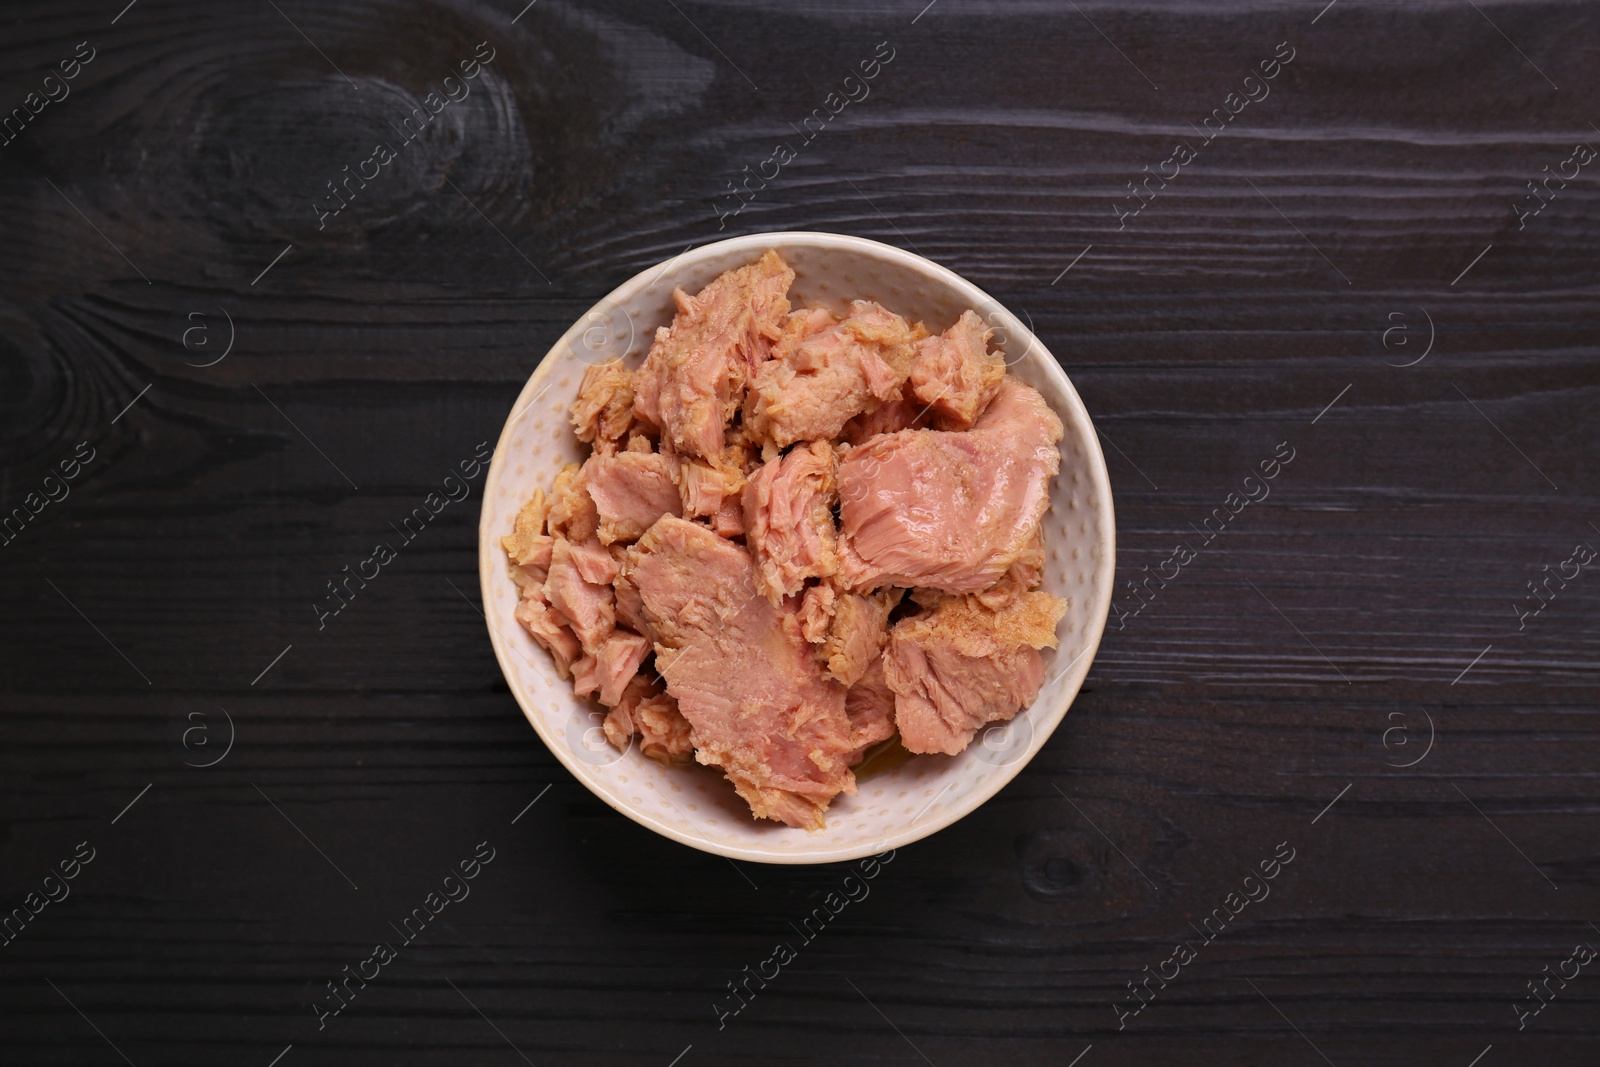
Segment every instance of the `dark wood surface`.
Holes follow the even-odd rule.
[[[85,41],[95,58],[0,151],[0,504],[21,508],[84,442],[95,458],[1,550],[0,907],[16,908],[84,841],[95,858],[0,953],[0,1061],[33,1064],[1024,1064],[1586,1065],[1600,1062],[1600,961],[1580,970],[1537,1015],[1527,987],[1600,938],[1599,574],[1552,580],[1541,612],[1528,589],[1599,538],[1600,160],[1535,203],[1527,187],[1600,138],[1600,15],[1587,3],[1047,2],[565,3],[353,3],[72,0],[6,7],[0,108],[19,107]],[[482,441],[493,441],[540,353],[599,296],[634,272],[720,236],[774,229],[847,231],[911,248],[964,274],[1028,317],[1065,365],[1109,443],[1123,584],[1158,572],[1181,540],[1198,552],[1142,609],[1128,588],[1066,725],[1005,791],[960,824],[906,850],[724,1028],[714,1007],[850,870],[735,866],[641,830],[578,787],[532,733],[502,682],[475,605],[476,484],[320,633],[312,604]],[[320,231],[313,203],[484,40],[494,53],[471,87]],[[311,1005],[484,840],[495,860],[323,1030]],[[894,58],[726,227],[727,183],[764,161],[884,41]],[[1209,945],[1193,929],[1285,841],[1295,858]],[[1284,441],[1295,460],[1208,545],[1195,530]],[[1210,144],[1193,130],[1284,43],[1294,57]],[[1196,157],[1120,230],[1114,208],[1180,139]],[[1197,955],[1136,1017],[1130,988],[1187,938]]]

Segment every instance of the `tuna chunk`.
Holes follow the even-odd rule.
[[[623,699],[608,713],[603,725],[603,732],[614,747],[626,752],[632,737],[639,736],[641,754],[666,766],[689,762],[693,753],[689,724],[679,712],[675,701],[652,681],[637,676],[628,686]]]
[[[756,591],[756,565],[747,550],[688,520],[664,516],[627,552],[619,585],[632,587],[639,600],[646,634],[655,642],[656,662],[689,727],[698,762],[721,767],[757,817],[776,819],[796,828],[821,829],[825,809],[837,793],[855,791],[846,756],[853,750],[851,726],[844,710],[845,688],[824,678],[800,632],[792,601],[774,606]]]
[[[809,643],[820,646],[826,638],[837,606],[838,596],[836,589],[830,583],[822,583],[805,589],[798,611],[802,634]]]
[[[583,483],[597,514],[596,536],[602,544],[636,540],[664,514],[681,514],[678,488],[674,483],[666,457],[650,452],[624,451],[609,455],[591,457],[584,466]]]
[[[902,396],[887,401],[853,418],[843,427],[842,435],[849,444],[858,445],[879,434],[898,432],[905,429],[922,428],[930,423],[930,405],[913,397],[907,398]]]
[[[927,587],[950,593],[978,592],[992,586],[1026,550],[1048,505],[1048,484],[1059,468],[1060,456],[1054,446],[1064,432],[1060,421],[1034,389],[1008,378],[972,431],[909,430],[880,436],[847,452],[838,467],[841,524],[839,581],[850,589],[869,589],[888,584],[909,587]]]
[[[550,506],[547,516],[547,530],[570,541],[585,542],[595,535],[599,520],[594,502],[587,490],[586,466],[573,463],[565,466],[556,477],[550,497]]]
[[[1014,602],[1022,593],[1038,589],[1042,585],[1045,559],[1043,543],[1043,528],[1041,523],[1033,538],[996,584],[974,596],[976,600],[988,609],[998,611]]]
[[[602,723],[602,729],[608,741],[617,749],[626,751],[635,732],[631,714],[641,701],[660,689],[652,680],[636,674],[627,684],[620,700],[609,709]]]
[[[850,418],[897,396],[910,371],[916,334],[904,318],[870,301],[854,301],[850,317],[801,340],[788,351],[757,369],[745,405],[745,420],[753,440],[783,448],[794,442],[836,438]]]
[[[616,582],[613,586],[616,622],[636,632],[645,633],[646,629],[643,613],[643,607],[635,588],[627,582]]]
[[[835,605],[827,634],[822,644],[822,654],[826,658],[828,675],[846,686],[853,685],[862,677],[871,662],[877,659],[887,639],[887,618],[902,595],[897,589],[871,596],[848,593],[839,594]]]
[[[657,763],[688,763],[694,756],[694,743],[690,738],[690,723],[678,709],[678,703],[664,692],[640,702],[634,712],[634,727],[638,732],[638,750]]]
[[[519,597],[525,595],[527,588],[533,586],[541,590],[547,578],[548,552],[542,565],[519,565],[511,562],[508,571]]]
[[[969,429],[994,397],[1007,370],[1001,354],[987,352],[987,342],[992,332],[975,313],[969,310],[943,335],[919,342],[910,370],[911,395],[931,407],[935,428],[947,430]]]
[[[835,457],[827,441],[817,441],[764,464],[750,479],[744,491],[743,507],[747,542],[758,563],[760,588],[773,603],[799,591],[807,578],[832,575],[837,568],[836,537],[832,515]]]
[[[594,541],[580,543],[568,543],[567,556],[580,577],[586,582],[609,587],[619,573],[620,563],[605,547]],[[554,551],[552,551],[552,564],[554,561]]]
[[[732,538],[744,535],[745,531],[741,496],[731,496],[724,499],[716,513],[711,518],[711,528],[723,537]]]
[[[564,679],[571,676],[573,666],[582,656],[582,648],[578,639],[563,623],[560,617],[552,611],[544,595],[542,585],[531,584],[524,587],[523,596],[514,612],[515,618],[522,623],[532,637],[550,653],[555,662],[558,675]]]
[[[593,695],[598,691],[600,683],[597,660],[594,655],[585,654],[572,665],[572,679],[575,696],[583,697]]]
[[[677,313],[671,326],[661,328],[635,380],[634,410],[644,419],[662,430],[663,446],[682,455],[708,459],[720,456],[724,445],[724,428],[742,403],[743,392],[756,367],[769,360],[771,343],[779,336],[790,306],[786,294],[795,275],[775,252],[769,250],[757,263],[725,272],[694,297],[675,290]]]
[[[885,680],[896,696],[896,721],[903,744],[910,752],[956,754],[966,748],[977,730],[989,722],[1008,720],[1036,697],[1044,676],[1040,648],[1057,646],[1055,629],[1068,604],[1043,592],[1025,593],[1003,611],[991,612],[970,598],[948,598],[930,612],[900,621],[893,629],[883,660]]]
[[[616,628],[601,644],[595,654],[600,702],[609,706],[616,705],[622,698],[627,686],[636,675],[641,664],[651,651],[650,643],[643,636]]]
[[[825,308],[803,308],[792,312],[783,319],[778,336],[772,344],[771,359],[784,359],[804,341],[839,323],[839,319]]]
[[[596,541],[575,544],[558,537],[553,547],[549,575],[541,591],[555,618],[568,626],[576,635],[583,654],[571,667],[575,693],[580,696],[598,694],[603,704],[615,703],[649,651],[649,644],[639,635],[615,630],[615,606],[612,585],[621,568],[616,558]]]
[[[515,518],[512,534],[502,538],[502,545],[513,565],[529,569],[523,573],[530,575],[548,570],[554,539],[545,533],[545,523],[549,507],[543,489],[537,489]],[[539,579],[542,585],[542,574]]]
[[[615,607],[611,583],[617,573],[617,563],[604,548],[595,543],[576,545],[559,537],[555,543],[548,577],[543,590],[544,598],[577,636],[586,655],[594,656],[615,627]]]
[[[633,416],[633,371],[625,369],[620,358],[587,367],[580,385],[578,396],[571,407],[570,416],[579,440],[596,443],[597,448],[607,444],[613,445],[622,438],[631,425]]]
[[[883,656],[874,657],[860,678],[851,686],[846,695],[846,713],[851,725],[853,750],[848,760],[851,766],[858,764],[870,747],[893,736],[896,729],[894,721],[895,695],[886,682],[883,667]]]
[[[669,694],[661,693],[642,700],[631,716],[640,738],[641,752],[648,758],[664,764],[688,763],[693,755],[692,728],[679,710],[675,701]]]
[[[691,518],[707,518],[717,515],[726,499],[737,499],[746,484],[743,468],[743,450],[730,447],[724,449],[724,455],[713,462],[686,457],[680,461],[674,456],[675,475],[682,505],[680,515]]]

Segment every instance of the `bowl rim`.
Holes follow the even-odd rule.
[[[632,821],[681,844],[730,859],[785,865],[808,865],[856,860],[906,846],[958,822],[990,800],[1022,771],[1050,738],[1077,697],[1103,638],[1113,592],[1116,534],[1109,472],[1087,409],[1055,356],[1006,305],[953,271],[918,254],[871,239],[822,231],[773,231],[732,237],[695,247],[637,273],[604,296],[549,347],[522,388],[497,439],[483,491],[479,525],[479,578],[485,621],[498,666],[522,712],[551,753],[589,791]],[[1026,346],[1023,351],[1058,388],[1074,418],[1062,420],[1069,426],[1088,426],[1091,431],[1083,436],[1090,486],[1104,536],[1091,585],[1094,599],[1083,635],[1083,650],[1050,685],[1049,707],[1040,709],[1037,698],[1027,711],[1045,711],[1033,724],[1032,740],[1020,758],[997,769],[981,787],[964,795],[956,805],[913,818],[910,824],[870,845],[827,846],[826,829],[814,835],[815,848],[782,851],[722,844],[686,831],[616,800],[602,784],[601,768],[579,761],[545,725],[520,685],[512,665],[515,653],[490,616],[492,580],[507,580],[504,567],[495,565],[503,531],[490,529],[488,501],[493,500],[509,461],[505,447],[517,421],[563,369],[559,355],[580,339],[591,314],[623,303],[663,279],[672,268],[685,268],[710,258],[748,250],[755,257],[772,247],[782,254],[786,245],[849,251],[903,266],[953,291],[972,307],[988,307],[1001,317],[1004,329]]]

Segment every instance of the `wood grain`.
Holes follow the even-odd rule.
[[[0,1044],[25,1063],[261,1063],[298,1064],[717,1063],[1581,1065],[1595,1062],[1600,979],[1587,969],[1519,1032],[1513,1006],[1580,941],[1600,946],[1598,579],[1585,572],[1520,629],[1515,606],[1598,525],[1600,200],[1591,166],[1520,227],[1513,208],[1594,129],[1596,12],[1572,0],[1488,4],[1204,3],[538,4],[474,2],[236,5],[64,2],[8,12],[0,115],[87,39],[96,58],[0,152],[0,200],[10,253],[0,265],[0,504],[9,514],[83,441],[97,457],[0,552],[0,905],[13,908],[85,839],[97,857],[0,955]],[[1067,724],[1003,794],[956,826],[905,851],[723,1029],[713,1006],[842,880],[847,870],[735,867],[644,832],[582,790],[530,732],[500,678],[475,606],[476,496],[442,514],[356,602],[319,632],[312,603],[481,440],[493,441],[539,354],[608,289],[695,244],[770,229],[833,229],[888,241],[948,264],[1027,317],[1069,372],[1104,436],[1119,520],[1119,608],[1185,538],[1197,556],[1109,631]],[[485,839],[498,856],[451,907],[321,1031],[309,1005]],[[495,51],[471,88],[320,230],[312,205],[483,41]],[[1114,1009],[1282,841],[1297,851],[1278,879],[1121,1031]],[[770,154],[883,41],[895,51],[873,84],[721,229],[727,186]],[[1295,58],[1123,229],[1113,207],[1283,42]],[[1282,441],[1296,459],[1208,545],[1195,530]]]

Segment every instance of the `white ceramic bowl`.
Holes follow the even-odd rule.
[[[795,864],[847,861],[908,844],[952,824],[995,795],[1045,743],[1065,715],[1089,669],[1104,628],[1113,586],[1115,534],[1109,480],[1097,436],[1082,402],[1056,360],[1018,319],[972,283],[917,255],[870,240],[819,232],[779,232],[734,238],[693,249],[622,284],[560,338],[533,371],[499,439],[484,490],[479,549],[482,597],[494,651],[519,706],[550,750],[591,791],[632,820],[686,845],[735,859]],[[561,465],[581,459],[587,448],[575,438],[566,414],[587,365],[620,355],[637,367],[659,326],[671,323],[673,288],[696,292],[723,271],[752,261],[769,248],[777,249],[797,275],[790,296],[795,306],[822,304],[841,312],[851,299],[868,298],[940,332],[971,307],[991,325],[1013,373],[1039,391],[1065,423],[1061,467],[1044,520],[1047,560],[1043,588],[1070,603],[1058,631],[1060,649],[1045,651],[1045,683],[1033,704],[1009,723],[990,726],[959,756],[921,755],[860,781],[858,793],[838,796],[827,812],[826,830],[810,832],[754,819],[718,770],[703,767],[665,768],[632,750],[619,753],[604,741],[598,707],[576,697],[547,654],[512,616],[518,601],[500,541],[534,488],[549,487]]]

